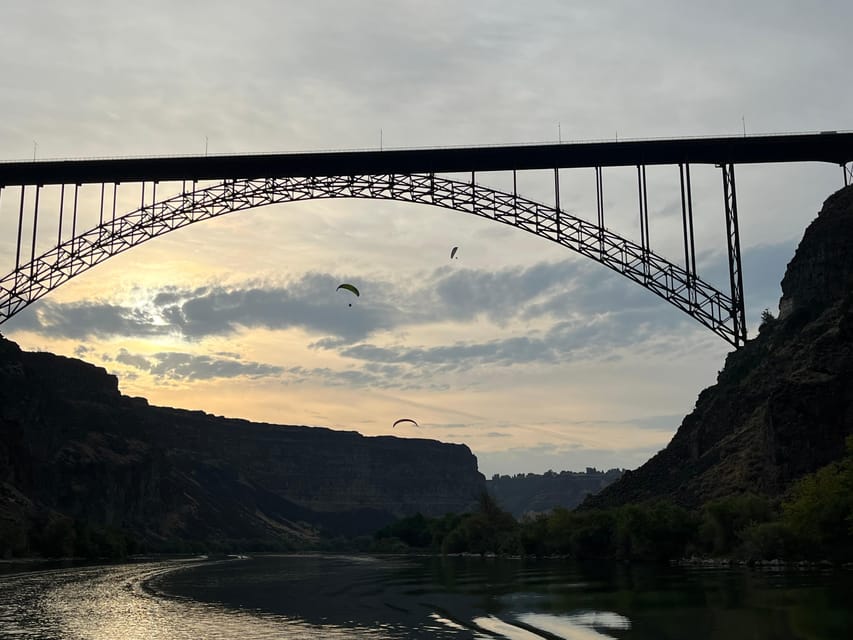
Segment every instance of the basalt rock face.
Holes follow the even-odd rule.
[[[16,529],[61,515],[95,526],[125,530],[143,541],[240,539],[302,542],[320,532],[354,534],[370,532],[396,517],[414,514],[437,515],[469,509],[486,483],[469,448],[430,440],[375,437],[314,427],[280,426],[214,417],[204,413],[149,406],[145,399],[121,396],[115,376],[85,362],[44,353],[23,352],[11,341],[0,338],[0,537],[13,535]]]
[[[588,495],[599,492],[605,487],[619,479],[623,472],[620,468],[601,471],[594,468],[587,468],[585,472],[562,471],[558,473],[551,471],[539,474],[496,475],[486,481],[487,489],[494,497],[499,505],[518,519],[532,514],[545,513],[557,508],[572,509],[579,505]]]
[[[656,498],[670,498],[686,506],[696,506],[715,498],[748,491],[779,496],[797,479],[844,455],[844,438],[853,432],[853,231],[853,187],[848,187],[828,198],[817,218],[809,225],[783,279],[779,318],[765,321],[756,337],[738,351],[730,353],[715,385],[701,392],[693,412],[685,418],[669,445],[635,471],[625,473],[621,480],[586,500],[583,507],[603,507]]]

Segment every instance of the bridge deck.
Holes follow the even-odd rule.
[[[762,136],[699,138],[504,146],[240,155],[32,161],[28,162],[0,162],[0,186],[190,180],[215,180],[239,178],[445,173],[590,167],[601,167],[690,163],[694,164],[812,162],[826,162],[842,165],[853,160],[853,132],[826,132],[814,134],[793,134]]]

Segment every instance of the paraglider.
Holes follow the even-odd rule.
[[[459,248],[458,246],[454,246],[451,251],[450,256],[451,259],[454,259]]]
[[[351,284],[347,283],[341,283],[336,289],[336,291],[343,289],[349,291],[355,295],[356,297],[360,297],[360,294],[358,288]],[[352,305],[350,302],[348,305],[350,308]]]
[[[401,419],[399,419],[394,422],[392,426],[392,428],[397,426],[398,424],[405,423],[412,423],[414,426],[419,427],[419,424],[415,421],[411,419],[405,418]]]

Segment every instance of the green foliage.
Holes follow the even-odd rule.
[[[502,510],[491,495],[484,491],[478,498],[478,510],[470,514],[448,514],[441,518],[427,518],[420,514],[401,519],[374,533],[374,549],[379,550],[393,549],[398,551],[407,548],[439,550],[443,553],[520,554],[523,550],[517,524],[512,515]]]
[[[758,330],[760,334],[761,333],[775,326],[778,320],[769,309],[765,308],[761,314],[761,319]]]
[[[572,511],[557,509],[547,516],[523,521],[520,539],[526,552],[541,555],[561,555],[571,557],[578,561],[610,559],[657,561],[680,557],[688,544],[695,536],[696,518],[684,509],[665,502],[632,505],[606,510]]]
[[[698,525],[697,518],[686,510],[673,504],[663,501],[641,505],[627,505],[616,510],[615,554],[617,558],[628,560],[642,560],[663,561],[683,556],[688,545],[695,537]]]
[[[752,494],[744,494],[711,501],[704,506],[699,532],[700,544],[703,550],[714,555],[729,555],[741,541],[741,534],[750,526],[770,521],[774,516],[773,506],[768,498]]]
[[[126,532],[115,528],[98,528],[79,521],[74,521],[73,544],[73,555],[77,557],[98,558],[123,559],[132,554],[137,553],[140,549],[135,539]]]
[[[412,516],[403,518],[382,528],[374,534],[374,547],[377,551],[388,552],[398,552],[409,548],[439,550],[443,548],[444,542],[450,532],[459,527],[464,517],[458,514],[447,514],[440,518],[428,518],[419,513]]]
[[[465,516],[458,514],[450,513],[440,518],[431,520],[430,523],[430,530],[432,535],[431,548],[435,550],[442,549],[445,539],[453,530],[457,528]]]
[[[422,548],[429,547],[432,542],[432,533],[429,528],[427,520],[422,514],[418,513],[413,516],[401,519],[383,528],[374,535],[375,539],[396,538],[410,547]]]
[[[460,522],[448,535],[442,547],[443,551],[447,553],[465,551],[470,553],[516,554],[522,551],[517,523],[511,514],[502,510],[491,494],[484,490],[478,497],[478,510]]]
[[[22,557],[28,554],[29,541],[26,530],[19,522],[3,520],[0,520],[0,558],[7,559],[14,557]]]
[[[542,557],[549,554],[548,537],[548,532],[549,516],[544,514],[538,514],[534,516],[525,518],[520,522],[519,533],[519,542],[522,554],[530,556]]]
[[[789,500],[784,503],[782,521],[799,540],[804,554],[809,557],[825,557],[843,560],[853,559],[853,436],[847,438],[847,453],[844,459],[828,465],[798,481],[791,490]]]
[[[596,510],[587,512],[573,513],[574,517],[570,519],[569,544],[570,555],[579,561],[584,561],[612,557],[615,539],[616,523],[616,515],[614,510]]]
[[[740,537],[742,542],[736,553],[739,558],[749,561],[781,559],[789,559],[798,556],[799,543],[790,528],[783,522],[775,521],[771,522],[756,523],[748,526],[741,532]]]
[[[63,516],[52,517],[34,537],[36,549],[43,557],[54,558],[71,557],[74,551],[75,537],[74,520]]]

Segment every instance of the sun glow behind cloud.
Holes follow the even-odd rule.
[[[277,423],[323,424],[365,433],[437,438],[467,444],[480,453],[548,446],[598,451],[616,442],[650,451],[663,445],[676,424],[638,431],[629,417],[609,421],[614,406],[630,406],[635,416],[669,411],[671,396],[666,379],[614,386],[614,368],[642,380],[642,364],[636,361],[645,349],[656,350],[658,341],[645,324],[658,321],[661,311],[652,296],[632,294],[612,273],[574,258],[483,270],[443,257],[440,266],[424,269],[420,260],[402,269],[407,258],[396,256],[394,268],[363,288],[372,295],[358,299],[351,309],[334,287],[340,277],[318,271],[261,275],[240,283],[233,278],[201,284],[193,271],[165,285],[156,241],[140,250],[132,287],[122,289],[121,269],[114,269],[95,284],[98,268],[61,288],[65,295],[45,300],[11,323],[14,337],[60,353],[74,353],[119,375],[124,393],[149,397],[152,402]],[[625,322],[619,309],[607,310],[605,289],[615,286],[636,307]],[[422,430],[391,429],[391,422],[402,414],[415,414]],[[117,291],[114,297],[89,298],[107,289]],[[676,325],[688,322],[665,310]],[[704,339],[710,350],[720,346]],[[611,343],[595,344],[607,335]]]

